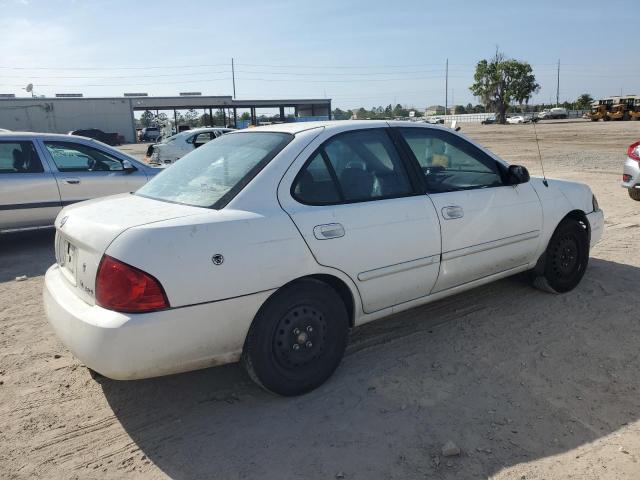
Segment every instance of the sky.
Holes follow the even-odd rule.
[[[331,98],[334,106],[344,109],[394,104],[420,108],[445,102],[445,61],[449,61],[448,105],[477,103],[469,91],[477,61],[491,57],[497,47],[509,57],[531,63],[541,89],[531,103],[555,102],[557,63],[560,59],[560,101],[573,100],[583,92],[597,97],[640,93],[639,39],[632,32],[631,20],[640,14],[640,0],[538,0],[531,2],[508,0],[406,0],[240,1],[188,0],[178,1],[72,0],[0,0],[0,92],[26,96],[23,87],[32,82],[36,94],[82,93],[86,96],[119,96],[126,92],[146,92],[150,95],[169,95],[197,91],[205,95],[232,95],[231,58],[235,61],[236,99],[297,98]]]

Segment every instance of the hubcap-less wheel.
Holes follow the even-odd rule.
[[[574,273],[578,259],[578,243],[575,237],[571,235],[566,235],[555,244],[552,254],[552,267],[555,273],[558,278],[565,278]]]
[[[243,362],[247,371],[254,381],[269,391],[283,395],[298,395],[309,391],[321,385],[333,372],[340,362],[346,347],[349,322],[346,308],[342,299],[334,289],[326,283],[313,279],[304,279],[285,286],[277,292],[265,303],[256,316],[248,333],[243,352]]]
[[[589,254],[589,244],[587,228],[586,224],[571,218],[567,218],[560,223],[551,238],[544,256],[543,270],[538,273],[534,272],[533,283],[538,288],[553,293],[562,293],[570,291],[578,285],[586,270]]]
[[[278,323],[273,340],[273,348],[277,361],[281,367],[286,368],[304,367],[322,356],[325,347],[327,325],[322,313],[312,306],[302,305],[294,308],[285,315]]]

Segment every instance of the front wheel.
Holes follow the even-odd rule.
[[[629,188],[628,191],[630,198],[631,198],[636,201],[640,201],[640,189],[636,188]]]
[[[346,347],[349,324],[347,311],[342,300],[335,290],[325,283],[312,279],[308,279],[295,282],[282,288],[267,301],[256,316],[247,336],[243,353],[243,364],[253,380],[268,391],[285,396],[299,395],[315,389],[329,378],[340,363]]]
[[[542,260],[543,264],[540,272],[535,272],[533,282],[535,287],[551,293],[564,293],[573,289],[578,285],[585,273],[589,256],[589,241],[587,227],[584,223],[571,218],[566,218],[559,224],[550,240]]]

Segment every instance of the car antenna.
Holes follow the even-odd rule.
[[[542,170],[543,178],[543,184],[548,188],[548,184],[544,170],[544,167],[540,149],[539,144],[539,140],[537,134],[536,126],[536,122],[532,120],[532,125],[533,125],[536,142],[540,162]]]

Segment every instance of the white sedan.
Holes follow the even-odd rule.
[[[185,131],[167,138],[160,143],[149,146],[147,153],[151,163],[168,164],[173,163],[188,153],[214,139],[226,133],[233,131],[233,129],[225,128],[205,127]]]
[[[56,263],[45,273],[44,304],[49,321],[64,344],[89,368],[114,379],[134,379],[169,374],[242,360],[250,374],[262,387],[282,395],[298,395],[319,386],[332,374],[344,354],[349,328],[527,270],[536,286],[560,294],[578,286],[587,266],[590,247],[601,239],[604,217],[588,186],[574,182],[531,178],[524,167],[509,164],[465,137],[447,128],[407,122],[344,121],[284,124],[231,133],[194,151],[135,192],[67,206],[56,220]]]
[[[531,119],[521,115],[516,115],[518,116],[511,116],[506,119],[507,123],[512,124],[517,124],[528,123]]]

